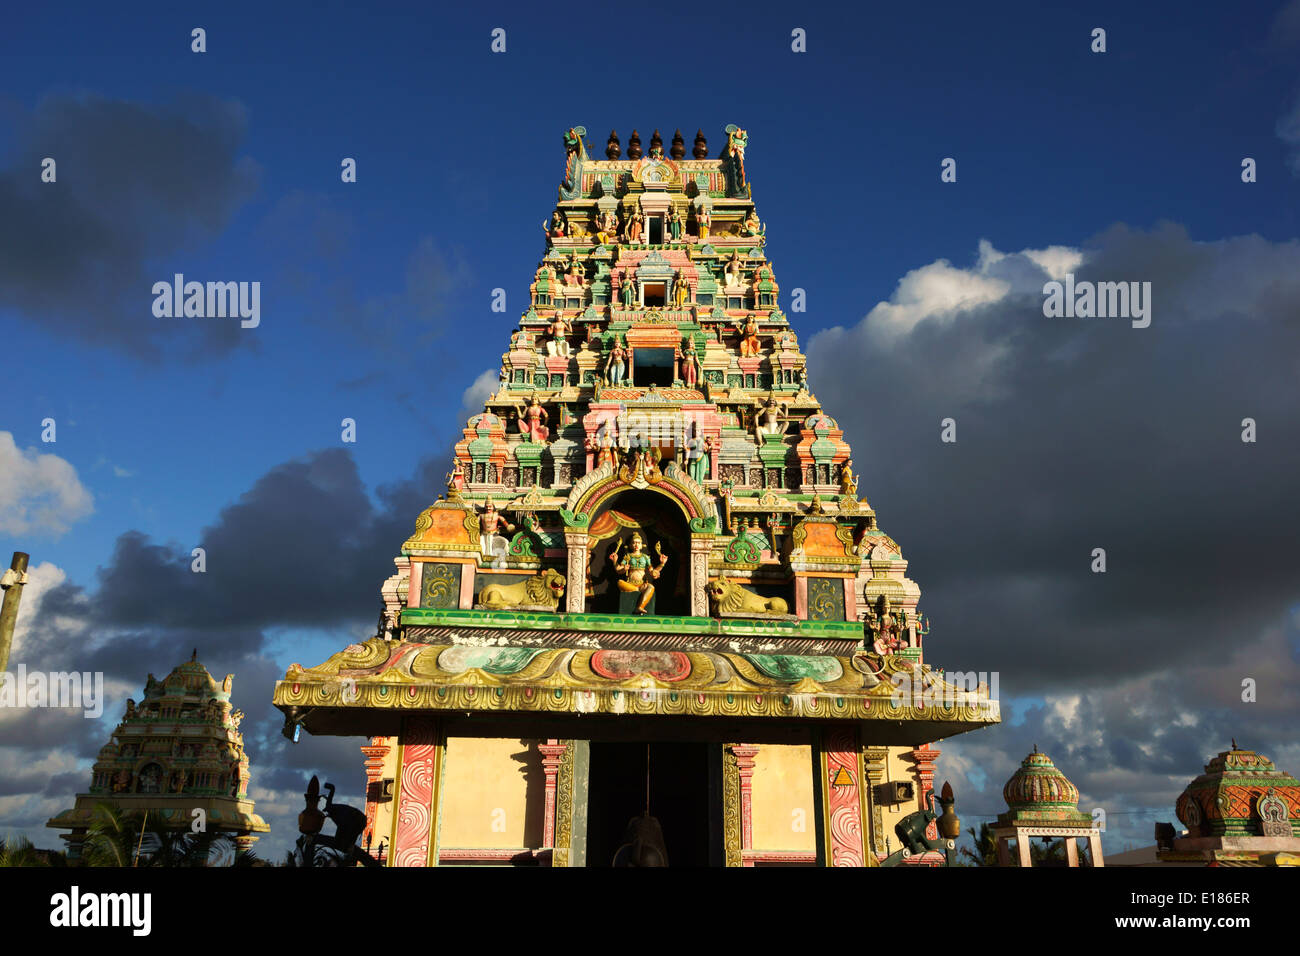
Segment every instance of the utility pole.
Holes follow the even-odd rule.
[[[0,673],[7,671],[12,642],[22,590],[28,579],[27,569],[30,555],[23,552],[14,552],[11,567],[0,578],[0,586],[4,591],[3,603],[0,607]]]

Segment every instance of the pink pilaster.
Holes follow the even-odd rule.
[[[436,786],[438,777],[439,735],[437,722],[425,717],[410,717],[404,723],[401,738],[401,768],[393,843],[390,854],[390,866],[419,867],[432,865],[435,861],[432,851],[434,836]]]
[[[363,745],[360,749],[365,758],[364,763],[367,781],[366,796],[366,825],[362,839],[362,846],[370,846],[373,840],[378,801],[381,795],[378,791],[378,784],[381,778],[384,760],[391,748],[387,742],[388,738],[376,736],[371,739],[369,745]]]
[[[543,744],[539,744],[539,750],[543,757],[542,764],[545,776],[545,797],[543,847],[554,848],[556,828],[556,809],[558,774],[567,745],[556,739],[549,739]]]
[[[908,757],[915,762],[916,766],[917,789],[919,794],[921,807],[925,809],[929,808],[929,794],[934,788],[933,783],[935,771],[934,765],[942,752],[927,743],[921,745],[908,753]],[[937,839],[938,833],[936,823],[932,820],[927,828],[926,835],[931,839]]]
[[[862,806],[858,753],[858,737],[856,725],[837,725],[823,732],[821,744],[821,760],[825,806],[826,847],[829,865],[837,867],[864,866]]]
[[[752,777],[755,765],[755,758],[760,749],[757,745],[734,744],[730,748],[736,758],[740,787],[741,845],[742,854],[746,851],[752,850]],[[745,861],[743,865],[753,867],[753,859]]]

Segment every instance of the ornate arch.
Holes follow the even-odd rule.
[[[616,470],[608,464],[585,475],[574,485],[560,513],[567,528],[577,531],[585,530],[596,512],[617,494],[634,489],[653,491],[671,500],[684,516],[692,535],[713,535],[719,531],[716,504],[703,487],[673,463],[667,464],[662,471],[656,466],[647,471],[639,459],[632,465],[624,465]]]

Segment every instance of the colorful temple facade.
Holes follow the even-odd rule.
[[[149,673],[141,703],[128,699],[124,716],[94,762],[89,790],[76,796],[74,806],[46,822],[49,827],[71,831],[62,835],[70,858],[77,860],[96,806],[105,802],[125,811],[146,814],[149,824],[191,831],[199,818],[208,831],[230,836],[237,850],[247,850],[269,827],[254,811],[254,803],[248,798],[249,764],[239,726],[243,714],[230,705],[233,674],[218,685],[194,653],[190,661],[177,666],[161,682]]]
[[[501,359],[499,386],[456,444],[447,493],[419,514],[383,589],[378,634],[312,668],[293,665],[273,693],[287,732],[362,736],[368,785],[366,845],[385,846],[384,861],[400,866],[508,862],[559,866],[610,865],[616,856],[681,865],[861,865],[942,863],[945,838],[956,833],[951,799],[934,800],[935,741],[999,721],[985,685],[933,669],[925,660],[926,623],[901,549],[861,496],[844,433],[811,392],[802,351],[784,312],[746,169],[746,132],[731,125],[716,159],[699,133],[688,156],[679,132],[666,150],[656,130],[645,152],[635,131],[626,147],[611,133],[603,159],[592,158],[581,127],[567,131],[559,201],[544,223],[546,251],[530,285],[530,302]],[[637,827],[653,816],[662,835]]]
[[[1004,786],[1003,794],[1009,810],[1000,814],[991,829],[997,848],[998,866],[1012,866],[1010,844],[1015,842],[1017,851],[1016,866],[1032,867],[1031,840],[1063,840],[1067,867],[1079,867],[1078,839],[1086,839],[1088,848],[1087,864],[1096,867],[1104,866],[1100,829],[1092,817],[1078,809],[1079,791],[1054,764],[1049,756],[1038,751],[1036,746]]]
[[[1238,747],[1234,739],[1231,749],[1221,752],[1204,766],[1204,773],[1193,780],[1176,801],[1176,815],[1187,829],[1180,837],[1173,837],[1173,827],[1165,823],[1157,827],[1158,858],[1165,863],[1202,863],[1210,865],[1300,865],[1300,780],[1276,767],[1267,757]]]

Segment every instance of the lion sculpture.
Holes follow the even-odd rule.
[[[480,591],[479,604],[488,609],[540,608],[555,611],[565,593],[566,577],[554,569],[546,569],[526,579],[510,585],[488,584]]]
[[[788,606],[786,601],[779,597],[766,598],[747,589],[727,578],[716,578],[710,580],[707,587],[708,594],[719,616],[738,615],[783,615],[788,613]]]

